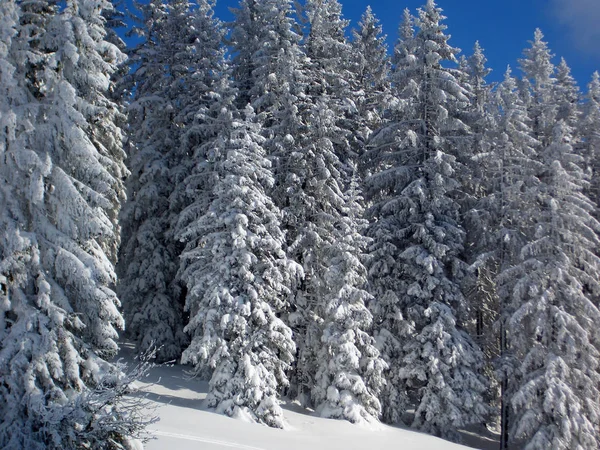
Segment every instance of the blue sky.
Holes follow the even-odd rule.
[[[600,70],[600,0],[437,0],[447,18],[446,22],[453,46],[461,48],[464,53],[470,54],[475,41],[479,40],[485,51],[493,72],[490,77],[492,81],[501,79],[508,63],[515,68],[524,48],[533,37],[535,28],[541,28],[557,60],[561,56],[566,59],[580,85],[586,86],[595,70]],[[380,20],[391,46],[396,37],[398,25],[404,8],[408,7],[414,13],[426,0],[341,0],[345,18],[352,20],[351,26],[355,26],[366,6],[370,4],[374,12]],[[238,0],[217,0],[217,16],[223,20],[231,20],[228,7],[238,5]]]

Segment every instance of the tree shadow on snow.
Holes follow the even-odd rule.
[[[287,398],[284,398],[283,401],[285,401],[281,404],[281,408],[287,411],[307,416],[314,416],[315,414],[314,410],[307,408],[303,407],[298,401],[291,400]]]

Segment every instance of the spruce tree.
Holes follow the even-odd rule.
[[[129,336],[135,340],[141,351],[153,345],[159,348],[157,357],[164,360],[178,358],[187,343],[183,330],[183,306],[186,291],[176,277],[182,246],[175,237],[176,229],[182,211],[198,196],[205,198],[204,209],[209,205],[210,178],[196,177],[196,186],[188,188],[184,181],[196,165],[203,166],[202,155],[195,151],[205,137],[198,131],[197,122],[202,120],[201,116],[215,101],[215,88],[225,71],[222,44],[223,32],[219,21],[214,18],[210,2],[202,1],[194,9],[187,0],[172,0],[166,4],[156,1],[140,6],[144,14],[142,31],[146,39],[133,51],[131,66],[136,69],[130,76],[130,89],[135,92],[129,106],[130,116],[130,144],[129,164],[132,174],[128,182],[129,199],[122,216],[126,239],[121,249],[120,265],[122,273],[120,289]],[[198,157],[199,161],[192,161],[190,155]]]
[[[536,193],[540,204],[531,233],[531,239],[521,250],[521,261],[510,272],[516,281],[512,293],[512,314],[508,323],[508,333],[511,346],[520,362],[516,376],[509,381],[515,385],[511,401],[515,420],[510,423],[512,444],[520,443],[527,449],[558,448],[591,448],[598,445],[597,433],[599,410],[598,340],[600,336],[595,325],[600,318],[600,312],[589,296],[598,293],[598,270],[600,261],[593,251],[598,245],[597,232],[600,224],[590,216],[595,207],[583,193],[583,174],[580,167],[581,157],[576,155],[571,144],[571,130],[562,120],[554,126],[552,141],[540,155],[544,167]]]
[[[588,91],[586,95],[586,101],[582,108],[583,110],[582,120],[578,124],[581,136],[583,141],[582,146],[582,153],[591,172],[591,178],[587,193],[588,197],[593,201],[596,206],[595,217],[598,218],[598,205],[600,205],[600,166],[600,82],[600,74],[595,72],[588,86]]]
[[[351,166],[356,163],[358,156],[364,152],[364,143],[359,133],[361,118],[357,107],[358,95],[357,75],[354,70],[352,45],[345,36],[349,21],[343,18],[341,4],[336,0],[308,0],[304,8],[305,21],[308,28],[304,44],[306,54],[308,58],[308,65],[305,70],[308,95],[312,103],[325,102],[335,115],[335,122],[338,127],[338,136],[333,140],[336,154],[344,166],[344,183],[347,188],[352,172]]]
[[[231,110],[223,109],[220,118],[223,128],[214,143],[216,180],[213,200],[207,212],[182,230],[180,236],[187,244],[182,256],[185,269],[181,275],[188,288],[186,302],[191,318],[186,330],[192,337],[192,342],[183,354],[182,361],[194,364],[197,371],[212,370],[208,405],[229,416],[245,416],[274,427],[283,427],[283,415],[277,399],[279,390],[288,384],[287,371],[294,357],[295,349],[291,329],[277,316],[286,308],[292,287],[302,270],[285,255],[283,234],[280,227],[280,213],[265,192],[274,182],[263,145],[264,140],[251,108],[247,108],[243,117],[234,117]]]
[[[468,101],[465,89],[459,85],[452,71],[443,67],[442,61],[456,61],[457,50],[448,45],[440,9],[431,0],[419,11],[418,30],[410,46],[414,52],[410,65],[405,65],[397,75],[404,87],[399,94],[404,109],[395,113],[395,117],[403,117],[402,122],[394,122],[376,133],[372,140],[369,160],[379,162],[368,182],[368,191],[373,202],[370,212],[371,224],[368,235],[372,238],[370,275],[376,298],[373,307],[378,342],[390,367],[388,382],[390,388],[385,413],[386,420],[398,420],[408,406],[401,396],[406,389],[416,404],[413,426],[430,433],[457,439],[456,427],[482,421],[487,411],[483,396],[486,386],[479,372],[483,361],[481,351],[465,331],[461,318],[465,317],[467,305],[460,287],[464,264],[460,259],[465,237],[459,221],[460,206],[453,197],[460,185],[456,178],[459,165],[458,147],[451,137],[463,133],[466,127],[457,115],[456,104]]]
[[[292,376],[292,395],[298,396],[302,404],[316,406],[322,415],[350,420],[356,422],[376,418],[379,414],[378,394],[381,382],[380,374],[384,365],[368,334],[372,316],[365,306],[368,296],[360,275],[364,269],[361,259],[364,244],[356,233],[360,226],[352,212],[358,197],[348,196],[346,191],[353,168],[350,164],[352,155],[351,134],[345,127],[348,123],[342,105],[351,84],[335,79],[336,70],[347,71],[351,68],[348,57],[350,47],[343,34],[346,23],[341,17],[341,7],[337,1],[307,3],[305,13],[310,25],[310,33],[307,37],[306,50],[310,58],[302,68],[307,90],[300,113],[304,127],[294,140],[294,150],[284,154],[279,163],[288,171],[281,188],[285,225],[288,231],[288,254],[302,265],[305,276],[296,293],[288,320],[294,328],[298,349],[298,357]],[[354,379],[354,387],[347,382]],[[322,351],[324,344],[328,351]]]
[[[391,98],[389,77],[390,61],[387,54],[386,37],[383,33],[379,20],[375,17],[370,7],[367,7],[361,18],[358,29],[352,32],[353,36],[352,45],[354,57],[353,64],[353,72],[355,72],[356,88],[356,104],[359,120],[357,124],[358,138],[362,143],[361,148],[364,148],[371,134],[376,130],[380,128],[384,120],[384,113]]]
[[[275,182],[268,190],[275,204],[282,212],[282,228],[286,239],[284,247],[290,258],[301,263],[296,254],[288,251],[296,240],[299,217],[295,208],[299,206],[288,200],[299,179],[297,175],[296,160],[301,153],[300,146],[307,127],[301,118],[310,105],[305,93],[305,78],[303,72],[306,65],[306,57],[300,46],[301,37],[297,31],[292,4],[289,0],[244,1],[234,11],[235,19],[232,25],[231,39],[235,53],[232,63],[234,85],[238,91],[236,103],[243,105],[249,101],[262,121],[263,145],[273,165],[272,169]],[[304,335],[300,330],[304,323],[298,311],[297,291],[301,284],[293,287],[292,297],[282,317],[293,330],[297,351],[302,352]],[[289,374],[290,384],[286,393],[293,398],[297,397],[300,389],[297,354]]]
[[[394,46],[391,62],[392,62],[391,80],[393,91],[397,95],[405,89],[408,79],[403,76],[403,71],[409,67],[415,62],[414,57],[414,48],[411,47],[415,43],[414,38],[415,32],[414,25],[415,19],[408,8],[404,8],[403,17],[398,30],[398,39]]]
[[[552,132],[552,128],[556,119],[557,107],[552,100],[554,92],[554,85],[557,80],[554,76],[555,68],[551,61],[554,55],[550,52],[547,42],[543,41],[544,36],[540,29],[536,29],[533,41],[530,41],[531,46],[523,51],[523,58],[519,60],[521,70],[524,76],[524,82],[521,87],[521,94],[527,105],[529,118],[535,138],[544,146],[548,145]]]
[[[571,70],[563,57],[556,69],[556,84],[554,87],[554,101],[557,107],[556,120],[563,120],[565,124],[572,128],[575,133],[577,133],[577,126],[580,120],[580,111],[581,95],[580,90],[575,80],[571,74]]]
[[[0,328],[0,376],[3,381],[0,391],[0,446],[6,449],[92,447],[123,448],[130,436],[140,431],[140,423],[133,410],[122,409],[112,394],[95,396],[109,380],[119,380],[119,370],[107,362],[117,351],[117,330],[123,326],[117,298],[112,289],[116,279],[112,261],[119,237],[115,221],[122,193],[117,175],[122,168],[122,154],[119,129],[112,122],[118,107],[106,98],[111,85],[109,81],[122,57],[118,49],[106,41],[101,13],[107,2],[67,1],[61,9],[56,2],[15,2],[11,0],[0,5],[0,77],[2,81],[3,101],[0,105],[0,133],[2,233],[0,240],[1,323]],[[76,64],[77,60],[89,71],[85,76]],[[116,134],[108,140],[102,130],[111,130]]]
[[[237,103],[245,106],[249,101],[263,122],[262,130],[266,140],[264,145],[274,165],[273,170],[276,182],[271,194],[277,206],[282,209],[285,207],[286,189],[289,173],[287,162],[291,154],[297,150],[298,142],[306,128],[302,121],[301,116],[306,107],[305,82],[303,70],[306,64],[306,58],[300,46],[301,37],[296,30],[297,25],[293,17],[295,11],[290,0],[270,0],[261,2],[251,1],[243,1],[235,12],[236,18],[232,25],[231,39],[235,55],[232,62],[233,80],[238,92]]]
[[[374,341],[370,334],[372,323],[372,315],[365,305],[374,299],[365,289],[367,280],[365,268],[361,260],[368,241],[362,234],[366,221],[361,219],[363,211],[357,183],[354,181],[345,196],[346,216],[340,218],[336,225],[335,245],[328,246],[326,250],[328,264],[323,278],[328,289],[324,292],[323,321],[320,348],[317,355],[317,370],[312,395],[314,401],[321,416],[348,420],[354,423],[371,422],[378,419],[381,413],[381,405],[378,397],[385,383],[383,372],[387,366],[380,357]]]
[[[463,213],[462,224],[466,233],[466,241],[463,256],[470,267],[468,274],[464,281],[463,288],[468,300],[470,316],[468,330],[484,353],[485,357],[485,375],[491,381],[486,400],[492,404],[497,398],[498,387],[494,380],[493,363],[498,354],[498,338],[492,327],[498,316],[498,301],[496,289],[497,261],[492,256],[497,243],[489,232],[495,218],[488,202],[496,193],[498,175],[494,150],[498,117],[494,115],[492,96],[492,85],[487,82],[487,78],[491,71],[486,65],[487,61],[480,43],[476,42],[471,56],[461,58],[459,70],[463,71],[461,77],[471,93],[471,102],[462,107],[461,119],[469,126],[469,133],[461,138],[465,141],[461,150],[464,169],[461,174],[462,193],[459,199]],[[465,149],[465,143],[469,148]]]
[[[518,361],[509,341],[508,322],[513,311],[512,296],[516,280],[513,269],[520,259],[520,251],[528,241],[530,226],[538,209],[535,194],[539,181],[537,175],[541,170],[537,152],[539,142],[534,138],[527,113],[527,107],[520,96],[517,80],[513,78],[509,67],[493,98],[496,125],[490,135],[493,144],[490,153],[487,175],[488,183],[486,196],[480,201],[479,208],[489,211],[489,219],[486,228],[493,232],[481,234],[491,267],[496,267],[495,280],[498,303],[496,310],[497,321],[492,329],[497,336],[500,357],[495,361],[496,377],[500,383],[501,435],[501,448],[507,448],[509,437],[509,424],[513,421],[510,403],[513,386],[509,382],[516,376]]]

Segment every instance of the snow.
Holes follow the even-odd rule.
[[[195,379],[191,379],[186,374],[184,365],[154,367],[148,376],[137,383],[140,389],[157,408],[154,413],[160,417],[160,421],[150,427],[150,432],[157,438],[145,444],[145,450],[175,449],[180,450],[222,450],[229,449],[252,450],[350,450],[354,449],[435,450],[455,450],[468,448],[441,439],[413,431],[380,424],[354,425],[346,421],[320,418],[295,403],[282,404],[287,427],[282,430],[227,417],[204,407],[209,383]],[[465,442],[472,443],[478,448],[496,448],[498,443],[473,434],[464,433]]]

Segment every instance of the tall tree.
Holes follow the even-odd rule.
[[[581,157],[576,155],[571,144],[571,130],[562,120],[554,126],[552,142],[540,155],[545,169],[541,175],[536,195],[540,205],[530,240],[521,251],[521,262],[510,271],[516,281],[512,293],[513,312],[508,323],[508,333],[511,345],[520,363],[516,376],[510,381],[515,385],[511,401],[515,418],[511,423],[513,443],[522,443],[526,449],[559,448],[590,448],[598,446],[599,395],[599,334],[596,324],[600,318],[600,312],[590,299],[590,292],[597,296],[599,260],[593,251],[597,247],[599,223],[590,216],[595,207],[583,193],[583,176],[580,164]]]
[[[459,199],[463,213],[463,224],[466,234],[465,249],[462,256],[470,266],[463,288],[469,303],[470,316],[469,331],[485,355],[485,375],[491,382],[485,399],[493,404],[497,398],[498,388],[493,371],[493,361],[498,357],[498,340],[493,328],[498,312],[498,301],[495,280],[497,265],[495,258],[490,258],[497,244],[490,235],[491,224],[495,221],[494,210],[488,207],[488,199],[496,194],[498,175],[494,147],[498,117],[494,115],[492,97],[492,85],[487,82],[487,78],[491,71],[486,65],[487,61],[480,43],[476,41],[471,57],[461,58],[459,70],[463,71],[461,77],[471,93],[471,102],[462,106],[461,118],[469,127],[469,133],[462,136],[462,162],[464,169],[461,175],[462,193]]]
[[[563,120],[568,126],[572,128],[575,133],[577,132],[576,126],[579,122],[580,118],[580,114],[581,93],[576,81],[571,74],[571,70],[563,57],[556,69],[556,84],[554,87],[554,101],[557,107],[556,120]]]
[[[117,107],[107,97],[111,76],[123,56],[117,48],[107,42],[101,13],[109,4],[101,1],[71,0],[60,7],[56,2],[16,2],[11,0],[0,5],[0,29],[3,37],[0,47],[0,76],[5,96],[0,107],[0,131],[2,234],[0,241],[1,316],[0,321],[0,376],[3,381],[0,391],[0,445],[4,448],[57,448],[104,445],[108,448],[121,448],[131,435],[139,431],[137,419],[106,398],[105,409],[88,401],[93,392],[109,378],[118,379],[118,370],[104,360],[117,352],[117,329],[123,326],[118,300],[112,289],[116,279],[112,262],[119,235],[115,221],[122,193],[118,176],[123,167],[119,128],[112,123]],[[106,129],[116,134],[109,138],[103,134]]]
[[[111,99],[112,89],[112,75],[119,70],[125,61],[125,56],[115,44],[107,45],[108,30],[106,30],[104,14],[98,14],[98,6],[92,2],[81,2],[77,8],[77,14],[74,18],[71,38],[79,45],[79,58],[66,61],[62,68],[64,75],[77,91],[81,99],[77,108],[89,124],[88,134],[99,154],[100,161],[112,177],[112,184],[104,187],[103,194],[112,205],[107,210],[118,239],[109,238],[102,244],[113,265],[117,262],[118,247],[120,243],[120,229],[118,215],[126,196],[126,192],[123,181],[129,174],[124,162],[125,154],[123,147],[123,134],[119,126],[124,122],[123,112],[120,106]],[[114,6],[108,1],[103,1],[101,11],[112,11]],[[90,73],[100,74],[90,78]]]
[[[286,257],[284,249],[284,236],[280,227],[280,212],[266,194],[273,182],[270,165],[262,145],[264,141],[252,110],[248,108],[243,117],[233,117],[231,110],[223,109],[220,120],[224,126],[215,143],[217,180],[214,190],[214,199],[206,213],[188,225],[179,236],[188,243],[182,256],[185,265],[182,276],[188,287],[186,306],[190,311],[191,319],[185,330],[192,335],[192,343],[184,352],[182,360],[194,364],[197,371],[212,370],[208,404],[229,416],[245,415],[274,427],[283,427],[283,414],[276,397],[280,389],[288,384],[286,373],[294,357],[295,349],[291,329],[277,316],[286,308],[292,286],[301,274],[301,268]]]
[[[189,80],[191,92],[186,91],[187,100],[177,116],[179,121],[184,124],[179,145],[175,153],[177,162],[170,170],[170,182],[174,188],[170,198],[170,204],[173,232],[176,234],[191,221],[204,214],[213,200],[214,170],[210,148],[223,126],[218,120],[221,108],[231,108],[235,93],[229,82],[231,70],[225,59],[225,49],[223,42],[225,31],[223,24],[214,16],[213,3],[207,0],[199,0],[193,21],[193,27],[195,31],[192,53],[193,65],[190,69],[191,75]]]
[[[591,181],[587,192],[589,197],[595,204],[597,208],[600,202],[600,163],[600,74],[595,72],[588,86],[588,91],[586,97],[586,101],[583,107],[583,112],[582,119],[579,124],[579,132],[582,137],[583,143],[583,148],[582,153],[586,161],[587,165],[591,170]],[[597,209],[595,213],[595,218],[599,217]]]
[[[414,57],[414,42],[415,30],[414,25],[415,19],[408,8],[404,8],[402,20],[398,29],[398,39],[394,46],[391,62],[392,62],[391,81],[393,90],[397,94],[403,91],[405,84],[408,80],[403,75],[403,70],[407,68],[415,62]]]
[[[234,10],[236,17],[232,25],[231,39],[235,53],[232,61],[234,84],[239,93],[238,103],[244,106],[250,102],[257,112],[265,115],[265,127],[269,128],[285,125],[290,126],[285,115],[290,113],[289,109],[296,100],[301,88],[299,84],[301,77],[299,69],[304,57],[299,45],[301,37],[297,32],[297,26],[293,17],[294,11],[291,0],[243,0],[238,8]]]
[[[326,103],[336,116],[335,122],[338,127],[338,136],[333,142],[337,156],[344,165],[345,186],[348,185],[352,172],[351,168],[363,150],[363,142],[358,134],[360,119],[357,103],[357,75],[354,70],[352,45],[345,36],[349,21],[343,18],[341,4],[336,0],[308,0],[304,8],[305,21],[308,28],[304,43],[309,65],[305,68],[308,86],[307,93],[313,104],[319,101]]]
[[[360,147],[363,151],[371,134],[381,126],[384,120],[384,112],[391,98],[389,77],[390,67],[390,61],[387,54],[386,37],[383,33],[379,20],[375,17],[370,7],[367,7],[361,18],[358,29],[352,32],[353,37],[352,44],[354,57],[353,64],[353,72],[355,72],[356,85],[356,106],[358,110],[358,138],[362,143]]]
[[[387,420],[397,420],[407,407],[398,400],[406,389],[417,404],[413,426],[433,434],[457,439],[456,428],[468,423],[481,422],[488,411],[482,396],[487,386],[479,373],[483,359],[480,350],[464,330],[461,319],[465,317],[467,305],[460,287],[464,264],[460,259],[465,237],[459,221],[459,205],[453,197],[457,188],[458,148],[452,137],[465,132],[466,126],[458,119],[457,103],[468,101],[464,88],[458,84],[453,72],[442,65],[443,61],[455,62],[457,50],[448,45],[441,10],[430,0],[420,11],[416,23],[418,30],[410,47],[414,49],[412,64],[402,68],[403,89],[399,94],[404,110],[394,116],[403,118],[378,131],[372,140],[371,160],[379,163],[367,184],[374,206],[369,210],[372,223],[369,234],[374,240],[371,250],[372,261],[370,273],[376,299],[373,307],[379,344],[390,367],[388,382],[392,389],[386,415]]]
[[[317,371],[311,395],[321,416],[348,420],[355,423],[376,421],[381,415],[381,404],[378,398],[385,383],[383,372],[387,367],[380,355],[371,336],[372,316],[366,305],[373,297],[366,291],[367,271],[361,260],[368,240],[362,235],[366,223],[361,219],[363,210],[357,184],[355,180],[344,197],[343,216],[337,218],[334,229],[329,231],[335,239],[324,245],[325,272],[323,276],[323,299],[319,307],[322,317],[320,348],[317,353]]]
[[[530,41],[531,46],[523,51],[523,58],[519,60],[521,70],[524,76],[524,83],[522,87],[522,93],[529,110],[528,115],[532,122],[531,126],[535,137],[543,146],[548,145],[551,137],[553,125],[556,119],[557,108],[553,101],[554,85],[556,81],[554,76],[555,68],[552,62],[553,55],[550,51],[547,43],[543,40],[544,36],[540,29],[536,29],[533,41]]]
[[[510,402],[513,386],[509,381],[516,377],[518,361],[509,341],[508,322],[513,311],[512,296],[516,280],[512,271],[520,260],[520,251],[528,242],[531,225],[538,210],[535,192],[539,184],[538,176],[542,167],[536,150],[540,143],[534,138],[527,112],[527,107],[520,95],[516,80],[508,68],[492,99],[496,124],[490,134],[492,144],[486,167],[486,195],[479,201],[478,208],[488,211],[488,219],[484,229],[494,231],[481,233],[482,247],[488,253],[483,255],[489,266],[495,269],[493,273],[498,297],[498,304],[495,310],[496,322],[491,330],[497,337],[499,356],[495,362],[496,376],[500,384],[501,434],[501,448],[507,448],[509,440],[509,424],[513,421]]]
[[[337,1],[320,2],[307,2],[305,14],[311,29],[306,42],[306,50],[310,59],[302,66],[307,89],[299,112],[303,126],[294,139],[294,149],[284,154],[280,160],[281,167],[288,171],[280,190],[284,214],[284,223],[288,232],[288,254],[303,266],[305,277],[296,293],[288,321],[294,328],[298,349],[298,358],[292,374],[292,395],[298,396],[303,404],[314,404],[323,415],[356,421],[371,420],[379,415],[378,391],[383,364],[367,333],[372,318],[364,303],[368,298],[360,274],[364,269],[361,260],[363,243],[355,233],[360,227],[351,211],[358,198],[346,195],[351,167],[352,146],[346,120],[351,116],[344,113],[343,104],[349,84],[335,79],[336,70],[350,72],[349,47],[344,35],[346,23],[341,17],[341,7]],[[328,351],[321,351],[324,344]]]
[[[271,194],[277,206],[284,209],[289,172],[287,165],[290,154],[297,150],[298,142],[306,128],[301,117],[307,106],[305,77],[303,71],[306,64],[306,57],[300,46],[301,37],[298,33],[291,0],[265,0],[263,1],[242,1],[239,8],[234,10],[236,17],[232,25],[231,39],[235,55],[232,62],[234,83],[238,90],[237,103],[244,107],[249,101],[263,122],[262,130],[266,140],[264,145],[274,165],[273,170],[276,182]]]
[[[142,31],[146,39],[133,52],[131,64],[135,69],[130,77],[130,88],[134,94],[129,106],[130,159],[129,164],[132,174],[128,182],[129,199],[122,216],[126,239],[121,249],[121,276],[120,292],[128,325],[128,332],[142,351],[152,345],[159,347],[158,358],[166,360],[179,357],[188,340],[183,332],[183,306],[185,293],[176,276],[183,247],[175,238],[175,230],[182,211],[198,196],[204,197],[204,208],[208,207],[211,187],[209,177],[195,177],[197,185],[191,188],[183,183],[195,164],[189,157],[193,154],[200,159],[196,163],[201,167],[204,160],[195,150],[207,137],[198,132],[196,124],[215,101],[215,91],[225,71],[222,43],[223,32],[220,22],[214,18],[211,2],[201,0],[194,9],[187,0],[172,0],[167,3],[156,1],[140,6],[144,14]]]
[[[296,239],[300,221],[296,208],[304,206],[290,201],[291,192],[296,189],[298,179],[296,163],[307,127],[302,118],[310,104],[305,93],[306,85],[304,71],[306,64],[306,57],[300,46],[301,37],[298,33],[291,0],[273,0],[255,1],[243,0],[235,11],[235,20],[232,26],[231,40],[236,54],[232,60],[234,85],[238,88],[237,103],[243,106],[249,102],[262,120],[263,146],[273,164],[272,170],[275,181],[269,192],[275,204],[282,212],[282,226],[286,241],[284,247],[290,258],[301,263],[296,254],[288,250]],[[300,287],[294,285],[293,300],[287,304],[287,310],[283,315],[285,322],[293,329],[297,352],[302,353],[304,334],[300,329],[304,323],[298,310],[296,290]],[[290,384],[287,394],[296,398],[299,389],[297,360],[302,357],[296,357],[290,372]]]

